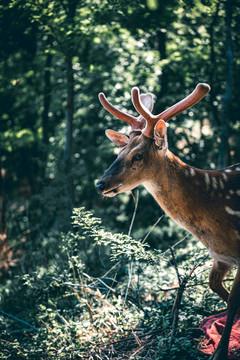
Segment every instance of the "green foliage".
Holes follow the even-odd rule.
[[[128,343],[132,333],[136,337],[144,338],[155,333],[154,344],[151,349],[157,359],[165,359],[170,350],[171,358],[192,359],[198,354],[197,345],[187,329],[197,327],[203,315],[210,313],[219,300],[208,302],[209,292],[200,290],[200,283],[205,281],[205,270],[208,266],[206,255],[202,248],[186,254],[186,248],[174,251],[180,277],[184,277],[195,263],[196,270],[190,279],[184,295],[180,309],[180,316],[176,336],[170,349],[170,337],[172,324],[171,312],[176,291],[171,290],[172,286],[177,289],[176,280],[176,265],[169,250],[164,253],[155,252],[131,238],[121,234],[112,234],[103,227],[100,220],[89,211],[80,208],[73,211],[73,229],[58,239],[58,256],[47,265],[20,277],[0,291],[4,313],[0,309],[1,325],[1,357],[8,359],[59,359],[94,358],[111,352],[111,343],[120,344],[126,342],[125,351],[130,353],[137,346],[129,347]],[[95,239],[93,245],[98,248],[103,245],[108,247],[115,264],[97,276],[92,276],[87,273],[82,250],[84,241],[91,244],[91,239]],[[128,267],[128,278],[121,270]],[[179,262],[180,257],[185,258],[184,263]]]
[[[37,331],[1,313],[1,358],[77,358],[96,350],[100,356],[102,347],[93,348],[93,343],[105,343],[128,339],[130,332],[139,335],[161,329],[154,341],[154,355],[156,359],[167,358],[171,325],[170,313],[175,295],[174,291],[162,292],[161,287],[176,286],[176,272],[171,262],[169,247],[185,238],[187,233],[167,218],[145,189],[141,188],[138,209],[130,237],[122,234],[127,234],[135,204],[131,194],[122,194],[110,201],[101,200],[93,185],[115,158],[117,149],[105,138],[104,129],[111,128],[128,133],[129,129],[105,111],[99,103],[96,95],[103,90],[112,103],[131,114],[136,114],[130,99],[131,86],[139,86],[142,92],[152,92],[155,97],[154,113],[158,113],[178,101],[191,92],[198,82],[209,82],[212,91],[200,104],[178,116],[178,120],[170,122],[168,131],[170,149],[185,161],[199,168],[216,168],[218,160],[220,135],[222,128],[222,112],[226,83],[226,1],[208,0],[183,1],[151,0],[146,1],[68,0],[3,0],[0,5],[0,32],[5,35],[0,38],[0,161],[1,165],[0,180],[1,211],[0,228],[3,238],[0,249],[1,261],[1,309],[35,326]],[[197,326],[200,320],[196,314],[204,316],[217,308],[218,300],[207,291],[200,291],[194,286],[188,288],[182,300],[181,319],[170,357],[196,358],[189,347],[188,327]],[[234,2],[231,26],[233,45],[233,83],[228,115],[229,164],[239,161],[239,138],[240,134],[238,88],[240,78],[239,63],[240,12],[238,3]],[[195,241],[176,253],[181,279],[203,256],[201,248],[197,253]],[[71,191],[72,202],[77,208],[73,214],[74,227],[70,232],[69,195]],[[66,115],[73,108],[71,129]],[[83,208],[92,209],[104,225]],[[153,225],[160,217],[162,221],[153,230]],[[111,268],[110,258],[114,261],[113,270],[104,277]],[[143,330],[135,330],[138,325],[144,324]],[[125,359],[129,357],[125,345]]]
[[[133,257],[137,260],[148,260],[152,259],[152,255],[147,255],[146,249],[150,246],[146,243],[144,244],[140,241],[134,240],[129,236],[121,234],[113,234],[105,229],[104,227],[100,226],[101,222],[98,218],[94,218],[91,212],[85,212],[84,208],[73,209],[73,222],[74,226],[78,226],[84,230],[84,234],[88,235],[94,238],[94,239],[98,245],[111,246],[111,258],[116,261],[120,257],[129,260]]]
[[[144,2],[137,0],[131,2],[119,1],[110,2],[106,1],[26,1],[12,0],[1,5],[0,28],[5,35],[0,42],[2,87],[0,91],[1,110],[0,135],[1,163],[7,174],[8,209],[18,200],[18,194],[28,186],[32,203],[30,238],[36,238],[32,228],[37,227],[47,232],[51,227],[59,229],[69,225],[69,213],[63,161],[66,143],[66,122],[65,115],[68,86],[66,66],[68,57],[72,57],[72,69],[74,77],[74,113],[71,164],[69,175],[73,180],[75,206],[84,206],[95,211],[113,230],[126,232],[129,225],[126,220],[131,216],[133,205],[130,195],[122,195],[110,202],[102,202],[94,190],[94,183],[103,173],[115,156],[115,150],[104,136],[106,126],[127,132],[127,128],[104,110],[98,102],[97,95],[101,90],[120,108],[133,114],[130,98],[130,88],[136,84],[143,91],[151,91],[156,95],[155,113],[178,101],[193,89],[198,81],[208,81],[212,88],[210,95],[198,105],[178,117],[178,121],[171,122],[169,129],[169,147],[184,160],[197,167],[212,168],[216,167],[219,149],[219,140],[222,124],[221,120],[222,100],[224,93],[226,59],[225,54],[225,13],[224,2],[212,1],[177,2],[161,1]],[[229,139],[232,163],[239,158],[238,140],[239,132],[237,87],[239,72],[239,64],[236,59],[234,66],[234,79],[230,114]],[[139,206],[139,212],[133,232],[135,239],[161,215],[157,205],[152,205],[152,200],[143,189],[140,194],[145,206]],[[234,57],[238,59],[239,13],[237,5],[233,12],[232,31],[234,40]],[[153,232],[149,241],[155,244],[157,237]],[[9,220],[8,227],[12,228],[13,224]],[[167,232],[168,223],[164,220]]]

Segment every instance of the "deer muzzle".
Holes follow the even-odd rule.
[[[118,186],[112,187],[111,188],[107,186],[106,182],[99,180],[96,185],[96,189],[98,193],[104,195],[106,197],[112,197],[116,195],[119,192],[120,188],[124,185],[120,184]]]

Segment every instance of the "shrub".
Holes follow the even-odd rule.
[[[189,328],[197,328],[202,316],[211,312],[218,303],[218,299],[211,295],[211,302],[208,290],[200,291],[201,283],[205,282],[205,269],[209,267],[205,251],[201,248],[186,252],[186,247],[178,250],[172,248],[164,252],[150,249],[148,244],[122,234],[112,234],[103,227],[100,220],[94,217],[92,213],[81,208],[73,211],[73,229],[59,239],[58,261],[50,261],[47,267],[40,267],[35,271],[17,278],[11,286],[6,285],[2,295],[4,310],[0,315],[2,319],[2,328],[0,358],[9,359],[89,359],[94,358],[107,359],[115,351],[121,359],[128,358],[137,350],[136,360],[151,353],[152,358],[165,359],[171,351],[171,358],[190,359],[200,355],[190,335]],[[97,276],[86,271],[86,252],[83,252],[83,243],[88,244],[113,262]],[[177,311],[177,316],[172,323],[171,310]],[[178,297],[182,290],[180,301],[176,306],[176,293]],[[179,258],[184,259],[183,263],[179,263]],[[14,308],[14,315],[10,310]]]

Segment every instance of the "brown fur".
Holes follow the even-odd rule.
[[[141,134],[133,132],[130,137],[128,144],[121,150],[116,160],[98,183],[104,185],[104,191],[100,190],[104,196],[112,197],[119,193],[131,190],[141,184],[145,186],[165,212],[174,220],[193,234],[207,247],[215,260],[209,278],[211,289],[217,293],[226,301],[228,300],[228,321],[218,347],[212,356],[211,360],[222,360],[227,359],[229,338],[234,317],[240,305],[240,272],[239,267],[230,296],[222,283],[223,278],[233,265],[239,266],[240,258],[240,163],[222,170],[208,171],[194,168],[184,163],[167,149],[162,149],[156,145],[154,139],[148,138]],[[136,154],[143,156],[141,160],[136,160]],[[167,138],[162,140],[167,144]]]

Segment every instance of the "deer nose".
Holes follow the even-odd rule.
[[[102,181],[98,182],[97,181],[96,188],[99,193],[101,193],[105,190],[106,184]]]

